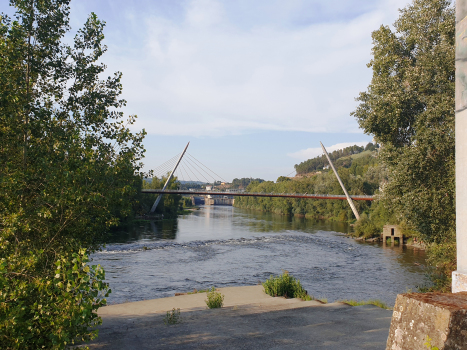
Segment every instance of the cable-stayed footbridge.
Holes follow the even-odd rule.
[[[221,177],[198,160],[192,155],[187,152],[189,142],[183,151],[152,171],[154,176],[161,179],[167,177],[164,187],[161,189],[142,189],[142,193],[153,194],[159,194],[150,212],[154,212],[163,194],[177,194],[182,195],[216,197],[231,198],[235,196],[256,197],[295,198],[304,199],[317,199],[340,200],[347,200],[358,220],[360,218],[352,200],[369,201],[375,200],[373,196],[363,195],[349,195],[346,190],[333,165],[323,145],[321,143],[324,152],[328,158],[329,162],[341,185],[345,195],[326,194],[290,193],[267,193],[263,192],[257,193],[226,189],[222,191],[211,190],[212,186],[206,186],[206,189],[168,190],[167,187],[174,175],[183,183],[201,185],[199,184],[225,185],[227,182]]]
[[[196,195],[225,196],[264,197],[292,198],[313,199],[322,199],[343,200],[347,199],[345,195],[321,194],[306,194],[290,193],[274,193],[254,192],[228,191],[209,191],[173,190],[151,189],[143,189],[141,193],[164,194]],[[374,200],[374,197],[369,195],[350,195],[351,200],[357,200],[370,201]]]

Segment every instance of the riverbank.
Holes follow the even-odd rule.
[[[369,305],[353,307],[343,303],[323,304],[317,301],[304,301],[297,299],[274,298],[265,294],[261,285],[253,286],[220,288],[219,291],[225,296],[223,309],[206,309],[206,293],[199,293],[108,306],[98,309],[104,323],[99,328],[99,338],[88,345],[93,349],[201,349],[212,348],[235,349],[269,349],[273,348],[290,349],[380,349],[385,347],[392,315],[392,311]],[[165,325],[164,320],[167,311],[180,307],[181,322],[173,325]]]
[[[370,238],[367,239],[363,237],[356,237],[351,234],[347,234],[347,236],[356,240],[371,243],[380,243],[384,240],[380,237]],[[422,250],[426,250],[426,245],[422,242],[414,242],[408,239],[407,243],[402,244],[402,245],[407,247],[414,248]]]

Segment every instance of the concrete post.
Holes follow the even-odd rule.
[[[174,173],[178,166],[186,151],[188,147],[190,142],[189,141],[184,150],[180,156],[172,171],[165,184],[162,190],[163,191],[165,191],[172,178]],[[150,211],[151,214],[154,213],[162,197],[162,194],[160,194],[157,198]]]
[[[467,177],[467,0],[456,0],[456,69],[455,104],[456,114],[455,119],[456,175],[456,230],[457,252],[457,271],[453,272],[452,292],[455,293],[463,291],[467,291],[467,183],[465,180]]]
[[[341,187],[345,194],[348,202],[358,222],[359,219],[360,221],[360,217],[358,212],[344,185],[339,176],[327,152],[323,144],[320,142],[322,148],[329,162],[329,163],[337,178],[339,183],[340,183]]]

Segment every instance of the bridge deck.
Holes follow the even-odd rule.
[[[264,193],[242,192],[228,192],[206,191],[173,190],[167,190],[163,191],[160,189],[142,189],[142,193],[161,194],[176,194],[199,195],[205,195],[236,196],[266,197],[293,198],[320,199],[346,200],[346,196],[344,195],[311,194],[281,193]],[[361,200],[370,201],[374,200],[374,196],[362,195],[349,195],[354,200]]]

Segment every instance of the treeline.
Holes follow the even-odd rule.
[[[163,195],[154,214],[162,214],[166,218],[176,218],[179,210],[183,209],[183,205],[182,196],[173,194],[169,195]],[[142,215],[149,213],[152,206],[159,195],[157,194],[141,194],[138,203],[139,214]],[[162,189],[167,179],[166,177],[159,178],[155,177],[148,181],[143,181],[142,186],[143,189]],[[180,184],[178,181],[177,177],[174,176],[167,187],[168,190],[175,190],[179,189]]]
[[[108,74],[101,58],[106,49],[103,30],[105,22],[99,20],[95,14],[90,15],[84,25],[76,34],[68,34],[70,6],[67,0],[41,2],[12,0],[9,4],[16,8],[13,19],[2,13],[0,19],[0,219],[0,349],[65,349],[97,337],[97,326],[102,322],[97,312],[98,308],[106,304],[106,297],[110,291],[103,269],[90,263],[89,254],[98,250],[105,241],[110,228],[117,226],[120,217],[132,216],[142,175],[142,160],[145,150],[143,145],[144,131],[134,133],[127,127],[135,122],[135,116],[125,117],[120,108],[127,103],[119,97],[122,91],[121,73]]]
[[[256,179],[250,178],[239,178],[241,179],[236,178],[235,179],[234,178],[230,187],[231,189],[242,188],[246,188],[250,183],[255,182],[260,183],[264,182],[264,180],[259,178],[254,178]]]
[[[259,197],[235,197],[235,207],[252,209],[286,215],[300,215],[311,218],[320,219],[328,219],[342,221],[350,221],[354,220],[353,214],[346,201],[309,199],[294,199]],[[351,160],[350,167],[337,167],[338,172],[349,193],[355,195],[373,195],[378,191],[380,184],[387,181],[386,171],[384,167],[379,164],[374,153],[370,152],[364,156]],[[298,179],[292,179],[285,177],[279,177],[275,183],[271,181],[260,182],[252,182],[247,188],[247,192],[275,193],[344,194],[335,176],[332,171],[325,171],[309,177]],[[356,201],[356,207],[360,213],[370,213],[371,203],[367,201]]]
[[[328,154],[333,162],[339,159],[340,163],[334,164],[337,166],[344,166],[348,167],[351,163],[351,159],[345,158],[364,151],[373,151],[379,146],[374,144],[370,142],[364,147],[356,145],[333,151]],[[329,162],[324,154],[308,160],[294,166],[297,174],[304,174],[312,172],[323,169]]]
[[[382,163],[387,167],[390,181],[385,185],[379,201],[393,214],[395,224],[407,224],[419,238],[426,244],[429,268],[434,285],[433,289],[450,292],[452,271],[456,270],[456,215],[455,200],[456,196],[455,163],[455,6],[448,0],[414,0],[400,11],[400,16],[391,27],[383,25],[372,33],[373,45],[372,51],[373,57],[368,65],[374,72],[367,90],[360,93],[356,100],[360,103],[352,114],[357,120],[361,129],[383,145],[379,154]],[[370,216],[369,224],[374,219]]]

